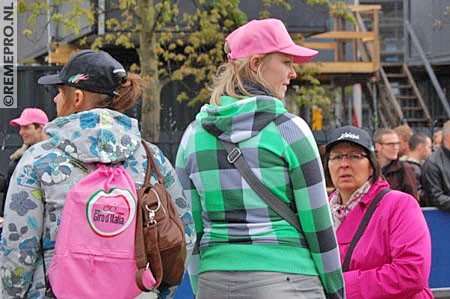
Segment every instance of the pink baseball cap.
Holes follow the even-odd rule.
[[[22,113],[20,117],[12,120],[10,121],[10,125],[17,126],[26,126],[34,123],[39,124],[47,124],[48,122],[48,118],[45,112],[42,110],[38,108],[25,108]]]
[[[269,19],[253,20],[238,28],[227,36],[226,41],[231,51],[228,55],[228,60],[231,61],[239,58],[248,57],[257,54],[266,54],[274,52],[279,52],[285,54],[294,56],[294,63],[302,63],[310,61],[313,57],[317,55],[318,51],[304,47],[299,46],[294,43],[282,21],[278,19],[270,18]]]

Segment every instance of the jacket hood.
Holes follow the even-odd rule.
[[[72,157],[83,162],[88,163],[100,162],[101,163],[113,163],[125,161],[135,152],[140,145],[141,137],[138,127],[137,120],[129,117],[119,112],[107,109],[94,109],[62,117],[57,118],[45,126],[45,133],[50,136],[49,141],[51,145],[56,147]]]
[[[250,138],[256,135],[266,126],[282,114],[287,112],[282,103],[278,99],[268,96],[260,96],[252,97],[240,100],[224,95],[221,99],[221,106],[216,106],[207,104],[202,107],[196,119],[202,126],[207,131],[218,138],[230,142],[237,143]]]

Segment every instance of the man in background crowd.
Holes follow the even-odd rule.
[[[409,144],[409,140],[412,136],[413,134],[413,130],[409,126],[405,124],[406,125],[401,125],[394,128],[395,133],[398,135],[399,141],[400,143],[398,155],[400,160],[404,160],[409,153],[410,151]]]
[[[418,188],[418,192],[419,200],[423,206],[423,204],[421,200],[422,196],[421,176],[422,170],[422,165],[425,160],[431,155],[432,151],[432,142],[430,137],[423,133],[414,133],[412,137],[410,138],[409,143],[410,153],[406,156],[405,163],[406,163],[413,168],[416,176],[416,181]]]
[[[433,151],[435,151],[441,147],[442,139],[442,129],[439,129],[433,133]]]
[[[20,148],[10,156],[10,161],[6,180],[6,184],[4,194],[1,198],[0,213],[0,223],[2,221],[5,199],[10,180],[14,171],[14,170],[25,151],[31,146],[48,138],[48,137],[44,132],[44,125],[48,123],[48,118],[45,112],[38,108],[25,108],[20,117],[10,121],[10,125],[20,127],[19,134],[23,140],[23,146]]]
[[[424,199],[426,205],[435,206],[442,209],[450,210],[450,121],[447,121],[444,125],[442,131],[442,143],[439,149],[432,153],[430,157],[425,162],[422,168],[422,175],[421,179]]]
[[[400,142],[399,137],[395,131],[391,129],[386,129],[382,128],[375,131],[373,138],[375,144],[375,148],[378,160],[382,169],[382,174],[389,183],[392,189],[399,190],[410,194],[417,198],[418,198],[417,189],[417,185],[414,170],[407,164],[399,160],[399,154]]]

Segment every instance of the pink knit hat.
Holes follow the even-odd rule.
[[[10,125],[17,126],[24,126],[29,125],[34,123],[39,124],[47,124],[48,122],[48,118],[45,112],[42,110],[38,108],[25,108],[22,113],[20,117],[12,120],[10,121]]]
[[[302,63],[310,61],[314,56],[318,54],[318,51],[296,45],[291,38],[283,22],[277,19],[271,18],[272,19],[253,20],[238,28],[227,36],[226,41],[231,51],[228,55],[228,60],[231,61],[239,58],[248,57],[257,54],[266,54],[274,52],[279,52],[285,54],[294,56],[294,63]]]

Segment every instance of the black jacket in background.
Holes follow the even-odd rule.
[[[415,175],[413,168],[406,163],[397,159],[390,162],[389,164],[382,168],[382,173],[385,178],[389,183],[391,189],[402,191],[406,193],[410,194],[417,199],[418,197],[418,188]]]
[[[0,170],[0,200],[2,200],[4,196],[4,193],[6,193],[7,180],[6,175],[2,172]],[[0,211],[1,213],[1,209]]]
[[[432,154],[425,162],[422,167],[422,174],[421,179],[424,197],[428,206],[434,206],[446,210],[450,210],[450,151],[442,145],[439,149]]]
[[[4,211],[6,196],[9,185],[10,180],[19,161],[21,157],[17,158],[19,159],[12,159],[9,164],[8,171],[7,175],[5,179],[5,184],[3,194],[0,198],[0,217],[3,217],[4,215]]]

